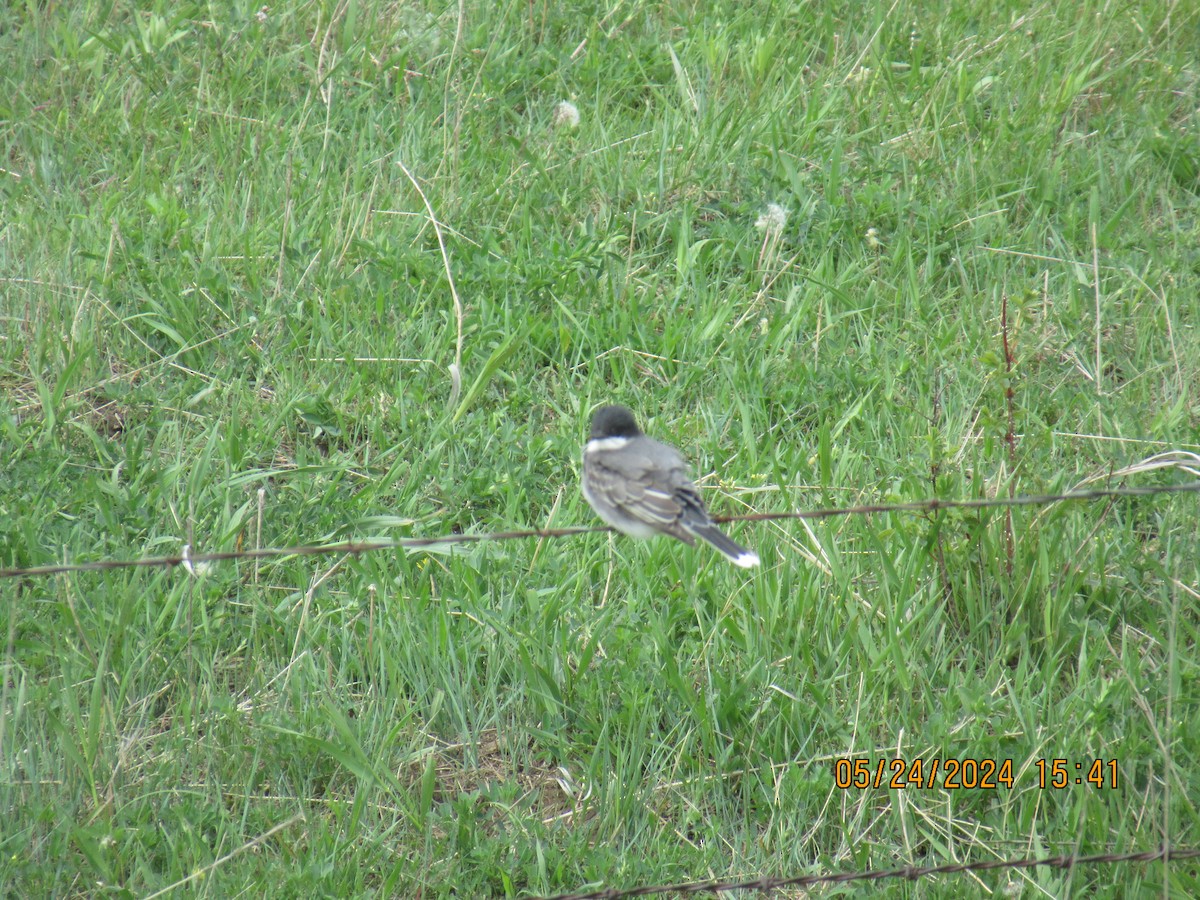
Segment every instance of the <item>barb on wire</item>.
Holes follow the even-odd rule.
[[[339,543],[192,554],[190,545],[185,545],[179,556],[151,557],[128,560],[101,560],[77,563],[65,563],[23,568],[0,568],[0,578],[31,577],[77,572],[146,567],[187,566],[190,572],[200,564],[242,559],[262,559],[310,555],[345,554],[353,555],[384,550],[419,549],[459,544],[535,538],[546,539],[613,530],[606,526],[581,526],[552,529],[537,529],[406,538],[382,541],[348,541]],[[952,509],[977,509],[1022,506],[1170,493],[1200,492],[1200,481],[1187,483],[1140,487],[1104,488],[1045,495],[1034,495],[972,500],[942,500],[937,498],[902,503],[865,505],[804,511],[773,512],[713,517],[716,522],[820,519],[838,516],[906,512],[928,512]]]
[[[856,881],[879,881],[902,878],[910,880],[935,875],[994,870],[1045,867],[1065,869],[1085,865],[1183,860],[1200,857],[1200,849],[1163,847],[1159,850],[1118,854],[1100,854],[1089,856],[1061,856],[984,861],[924,867],[905,867],[892,869],[790,877],[768,878],[737,882],[712,881],[658,886],[645,886],[628,889],[605,889],[582,893],[556,895],[534,900],[619,900],[623,898],[661,895],[713,893],[753,890],[767,892],[782,888],[844,883]]]

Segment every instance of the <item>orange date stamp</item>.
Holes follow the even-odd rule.
[[[865,758],[838,757],[833,762],[834,783],[838,790],[884,788],[896,790],[929,788],[946,790],[977,789],[985,790],[1012,789],[1016,783],[1013,759],[971,758],[892,759],[881,758],[873,762]],[[1040,789],[1063,789],[1073,785],[1117,789],[1119,774],[1118,760],[1093,759],[1077,763],[1061,758],[1034,760],[1021,768],[1021,774],[1032,770],[1036,775],[1036,786]]]

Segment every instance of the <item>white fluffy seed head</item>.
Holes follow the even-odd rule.
[[[757,229],[773,233],[779,233],[786,227],[788,219],[788,213],[786,209],[777,203],[768,203],[765,210],[758,218],[754,224]]]
[[[580,114],[578,108],[571,102],[564,100],[558,102],[555,107],[553,115],[553,122],[556,127],[577,128],[580,123]]]

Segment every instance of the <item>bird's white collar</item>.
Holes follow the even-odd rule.
[[[589,439],[585,447],[585,453],[590,454],[600,452],[611,452],[621,450],[629,444],[632,438],[625,436],[609,436],[611,437]]]

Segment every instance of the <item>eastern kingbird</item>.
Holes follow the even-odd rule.
[[[745,568],[760,565],[758,554],[737,544],[720,531],[712,521],[696,487],[688,476],[685,461],[678,451],[643,434],[630,411],[622,406],[610,405],[598,409],[593,418],[588,442],[584,447],[582,491],[585,498],[601,519],[621,532],[639,538],[648,538],[665,533],[692,546],[696,537],[711,545],[736,565]]]

